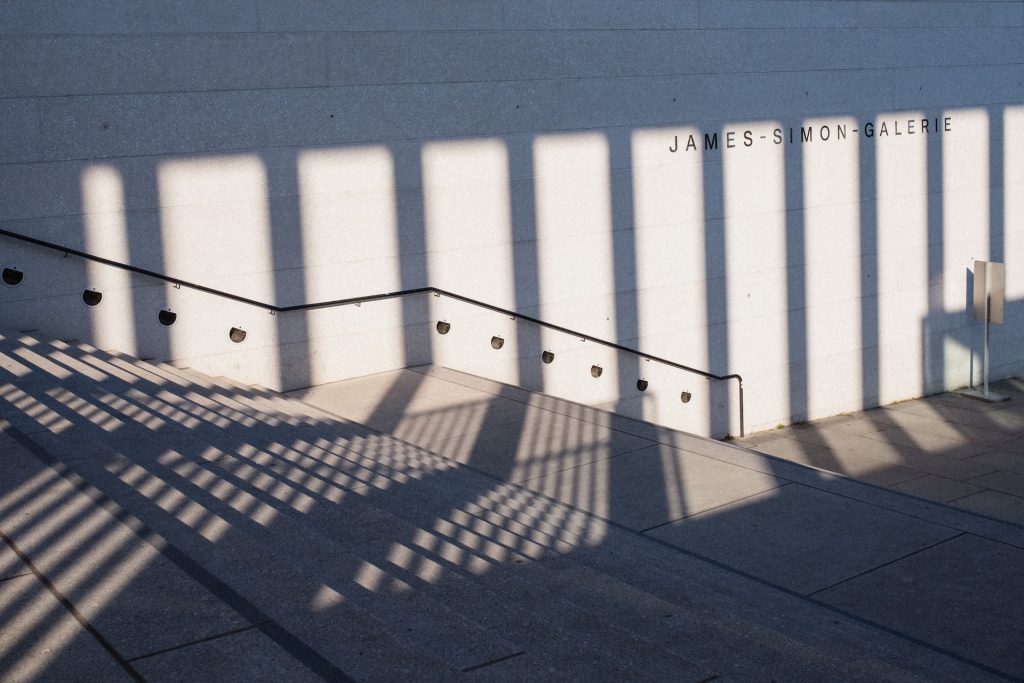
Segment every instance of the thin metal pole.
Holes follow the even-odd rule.
[[[984,388],[983,392],[985,396],[989,396],[989,334],[990,318],[991,298],[990,294],[986,290],[986,313],[984,329],[984,346],[983,369]]]

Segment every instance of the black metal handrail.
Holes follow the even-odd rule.
[[[744,411],[743,378],[738,374],[718,375],[613,342],[458,294],[430,286],[377,294],[286,306],[280,306],[252,299],[95,255],[86,252],[0,228],[0,235],[116,268],[164,281],[179,287],[185,287],[266,310],[273,314],[312,310],[339,306],[359,304],[423,293],[432,293],[438,296],[443,296],[557,331],[622,352],[633,354],[639,357],[700,376],[708,380],[737,380],[739,392],[739,408],[740,436],[744,436]]]

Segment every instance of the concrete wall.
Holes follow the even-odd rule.
[[[194,0],[159,2],[32,0],[0,7],[0,226],[246,296],[285,305],[434,285],[720,374],[745,376],[747,431],[939,391],[977,380],[980,328],[967,315],[973,258],[1007,262],[1007,323],[994,329],[993,371],[1004,375],[1024,369],[1024,2],[740,0],[362,2]],[[425,296],[333,310],[280,316],[13,243],[0,239],[0,265],[27,273],[19,287],[0,287],[0,326],[80,339],[280,388],[292,388],[407,365],[436,362],[707,434],[739,431],[735,389],[452,301]],[[179,314],[174,327],[159,326],[156,312],[167,307]],[[85,287],[103,291],[100,307],[82,305]],[[233,324],[249,332],[241,346],[226,338]],[[454,325],[444,338],[431,330],[439,317]],[[556,363],[540,364],[543,349],[556,350]],[[500,352],[488,345],[492,334],[507,339]],[[652,386],[641,395],[634,386],[642,375]]]

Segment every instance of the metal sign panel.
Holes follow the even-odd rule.
[[[988,291],[987,280],[988,262],[975,260],[974,265],[973,298],[973,316],[975,320],[984,321],[987,319],[987,295]]]
[[[974,261],[973,316],[976,320],[983,321],[987,319],[994,323],[1004,323],[1004,308],[1005,268],[1004,263],[979,261]]]
[[[1004,323],[1004,309],[1005,267],[1003,263],[990,262],[988,270],[989,318],[992,323]]]

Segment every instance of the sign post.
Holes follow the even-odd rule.
[[[990,402],[998,402],[1010,400],[1008,396],[991,393],[989,389],[990,323],[1004,323],[1004,300],[1005,268],[1003,263],[979,261],[975,260],[974,267],[973,318],[984,322],[983,367],[983,387],[981,391],[974,387],[960,392],[964,396]]]

